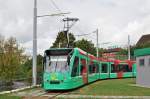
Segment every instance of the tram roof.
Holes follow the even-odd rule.
[[[44,51],[55,50],[74,50],[72,49],[77,50],[81,52],[86,53],[88,52],[86,52],[79,48],[50,48]],[[91,55],[92,54],[90,54],[90,55]],[[89,54],[89,53],[88,53],[88,54]]]
[[[100,58],[97,58],[97,57],[91,54],[86,52],[79,48],[50,48],[46,50],[45,49],[45,53],[46,51],[57,50],[76,50],[80,52],[81,54],[86,55],[87,55],[91,58],[95,60],[98,60],[102,62],[114,62],[112,63],[117,62],[121,64],[132,63],[132,62],[135,63],[135,61],[131,60],[122,60],[124,61],[120,60],[116,60],[118,59],[112,60]]]

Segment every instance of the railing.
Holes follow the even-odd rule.
[[[114,58],[116,59],[121,60],[128,60],[128,56],[126,55],[118,55]],[[135,57],[133,56],[129,57],[132,59],[130,60],[135,60]]]
[[[128,56],[126,55],[117,55],[115,56],[111,57],[113,56],[110,57],[110,56],[105,57],[107,56],[101,58],[107,59],[111,59],[124,60],[128,60]],[[135,60],[135,57],[133,56],[129,57],[132,59],[130,60]]]

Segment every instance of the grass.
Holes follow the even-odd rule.
[[[68,93],[71,95],[72,94],[77,95],[75,94],[80,95],[93,95],[97,96],[95,95],[106,96],[150,96],[150,88],[147,88],[135,86],[135,78],[128,78],[124,79],[112,79],[96,81],[96,82],[90,84],[72,91]],[[31,92],[36,93],[36,91],[38,92],[37,90],[45,91],[41,89],[43,88],[39,88],[39,87],[37,88],[33,88],[21,91],[20,94],[25,94],[28,99],[27,93],[29,93],[29,96]],[[0,96],[0,99],[21,99],[21,98],[14,96]],[[38,97],[32,98],[35,99],[48,99],[45,97],[41,97],[43,98],[36,96]],[[10,95],[20,95],[15,93],[13,94]],[[61,99],[60,97],[59,99]],[[62,99],[64,99],[63,97]],[[5,97],[7,98],[4,98]]]
[[[98,81],[96,82],[83,87],[73,92],[86,95],[100,95],[115,96],[113,95],[117,96],[121,96],[119,95],[124,96],[150,96],[150,88],[139,87],[137,86],[133,86],[135,83],[135,79],[133,78],[127,78],[125,79],[116,79],[104,80]]]
[[[17,96],[13,96],[5,95],[0,95],[0,99],[21,99],[21,97]]]

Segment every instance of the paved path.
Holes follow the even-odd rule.
[[[77,94],[63,93],[48,93],[44,92],[41,90],[37,90],[35,91],[30,93],[26,93],[22,92],[15,94],[17,95],[25,97],[23,98],[26,99],[53,99],[58,98],[73,99],[88,99],[86,98],[91,99],[150,99],[150,96],[106,96],[92,95],[81,95]]]
[[[100,96],[86,95],[44,95],[40,96],[36,96],[24,97],[24,99],[58,99],[56,98],[61,99],[150,99],[150,97],[148,96]]]
[[[59,98],[68,98],[66,99],[70,98],[75,99],[80,99],[78,98],[82,99],[80,98],[88,99],[86,98],[95,99],[129,99],[127,98],[134,99],[150,99],[150,96],[103,96],[89,95],[56,95],[58,96],[50,95],[42,95],[50,98],[52,97]]]

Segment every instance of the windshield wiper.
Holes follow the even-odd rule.
[[[58,55],[55,67],[55,73],[57,68],[58,57],[59,57]]]
[[[73,49],[67,56],[67,62],[69,67],[70,61],[70,60],[72,56],[71,54],[73,53]]]

